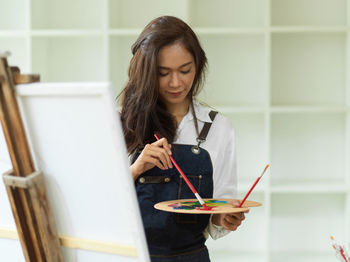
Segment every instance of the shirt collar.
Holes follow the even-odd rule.
[[[211,111],[210,109],[199,104],[198,101],[194,100],[193,101],[193,106],[197,119],[202,122],[207,122],[212,123],[212,121],[209,115],[210,111]],[[190,108],[187,114],[186,117],[188,120],[192,120],[193,119],[193,115]]]

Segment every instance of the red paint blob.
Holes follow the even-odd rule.
[[[203,204],[202,207],[197,207],[196,210],[199,210],[210,211],[215,207],[209,207],[205,204]]]

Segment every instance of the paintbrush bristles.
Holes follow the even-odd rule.
[[[264,174],[268,168],[269,166],[269,165],[268,163],[265,167],[265,168],[262,173],[260,177],[261,178]]]

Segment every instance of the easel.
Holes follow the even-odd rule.
[[[64,262],[60,247],[60,243],[51,209],[49,203],[44,181],[42,174],[35,170],[33,161],[20,113],[15,93],[15,84],[24,84],[40,81],[39,75],[21,75],[18,67],[10,67],[7,62],[8,53],[4,54],[0,54],[0,118],[9,152],[13,168],[14,169],[4,175],[4,180],[9,198],[24,256],[27,262]]]

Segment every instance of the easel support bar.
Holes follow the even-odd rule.
[[[36,180],[40,179],[40,176],[42,176],[42,173],[38,171],[37,171],[26,177],[21,177],[15,176],[12,169],[4,174],[3,179],[6,186],[9,186],[13,188],[23,188],[28,189],[26,188],[32,187]]]

